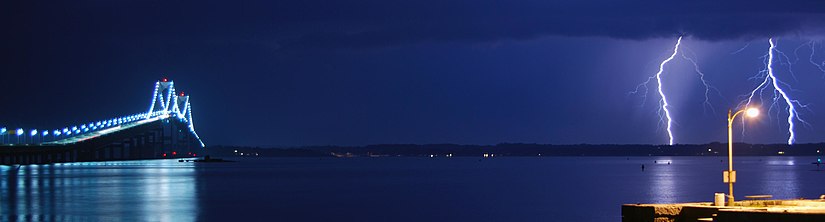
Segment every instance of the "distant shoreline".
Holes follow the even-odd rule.
[[[384,144],[361,146],[313,146],[282,148],[270,148],[239,146],[211,146],[206,148],[210,155],[219,157],[240,156],[275,157],[371,157],[404,156],[437,157],[450,156],[454,157],[467,156],[474,156],[483,157],[485,153],[489,156],[727,156],[727,144],[715,142],[710,144],[658,145],[646,145],[642,144],[634,145],[588,144],[566,145],[535,144],[519,143],[505,143],[494,145],[425,144]],[[825,143],[813,143],[789,145],[785,144],[756,144],[734,143],[734,156],[818,156],[821,152],[825,152]]]

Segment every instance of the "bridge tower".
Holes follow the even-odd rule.
[[[169,113],[171,109],[170,108],[171,105],[178,105],[171,102],[176,99],[175,98],[174,82],[166,78],[163,78],[155,84],[154,90],[151,103],[145,119],[148,119],[158,115],[164,115]]]
[[[192,119],[192,107],[189,96],[182,92],[177,94],[172,80],[164,78],[156,82],[152,95],[152,101],[147,112],[93,122],[50,130],[26,130],[19,128],[15,131],[16,143],[10,142],[11,132],[6,127],[0,128],[0,134],[4,135],[0,141],[0,164],[28,164],[66,162],[166,158],[179,158],[192,157],[203,154],[205,146],[195,131]],[[22,135],[24,142],[27,137],[36,142],[26,143],[18,140]]]

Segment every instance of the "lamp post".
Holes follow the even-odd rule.
[[[3,127],[1,128],[0,129],[0,145],[2,145],[6,143],[7,142],[6,140],[7,128]]]
[[[35,144],[35,137],[38,133],[39,132],[35,129],[33,129],[32,131],[31,129],[30,136],[31,144]]]
[[[22,128],[18,128],[15,133],[16,133],[17,139],[17,144],[20,144],[20,136],[24,134],[24,130]],[[25,141],[25,138],[24,139]]]
[[[729,169],[723,173],[723,181],[729,184],[729,200],[727,203],[728,206],[733,206],[734,200],[733,189],[733,184],[735,183],[736,177],[735,171],[733,170],[732,153],[733,149],[732,134],[732,127],[733,121],[738,114],[745,112],[747,116],[752,118],[759,115],[759,110],[756,108],[747,108],[738,111],[731,116],[731,110],[729,110],[728,115],[728,161]]]

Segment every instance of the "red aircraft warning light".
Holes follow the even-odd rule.
[[[168,78],[162,78],[162,80],[160,81],[164,82],[168,82]]]

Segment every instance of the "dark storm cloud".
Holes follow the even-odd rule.
[[[200,135],[210,144],[283,145],[393,143],[479,143],[518,142],[587,143],[619,142],[623,143],[660,142],[644,124],[620,120],[652,121],[649,126],[656,126],[652,113],[637,113],[625,93],[651,74],[645,65],[672,46],[673,39],[665,41],[606,41],[600,38],[575,38],[582,36],[640,40],[684,34],[707,40],[744,39],[783,35],[820,35],[825,3],[818,1],[686,1],[680,2],[605,0],[582,2],[570,0],[552,1],[335,0],[215,1],[140,0],[136,1],[42,1],[0,0],[0,82],[3,90],[0,99],[8,104],[0,112],[0,126],[52,128],[147,110],[150,86],[156,78],[169,77],[178,82],[179,89],[191,93]],[[751,63],[737,60],[723,67],[762,67],[761,59]],[[714,138],[711,131],[683,141],[706,142]],[[496,43],[496,49],[476,50],[473,43]],[[619,110],[606,115],[588,110],[603,110],[606,104]],[[587,99],[558,97],[574,91]],[[706,132],[704,122],[696,121],[696,132]],[[633,48],[634,53],[614,54],[616,50]],[[718,49],[727,52],[742,48],[740,43],[731,48]],[[701,53],[703,43],[693,42],[692,46]],[[389,47],[394,50],[346,50]],[[627,74],[619,83],[612,74]],[[755,58],[765,52],[753,47]],[[585,116],[596,118],[590,122],[578,120]],[[546,36],[569,36],[573,38],[539,38]],[[748,89],[730,91],[734,96]],[[726,69],[724,73],[741,73]]]
[[[363,47],[423,42],[452,41],[494,41],[506,39],[527,39],[546,35],[567,36],[595,36],[626,39],[641,39],[676,36],[684,34],[707,40],[750,38],[794,34],[814,34],[822,30],[817,28],[825,19],[825,1],[789,2],[778,4],[774,1],[731,1],[718,3],[714,1],[693,1],[679,2],[657,1],[615,1],[582,2],[536,1],[523,2],[501,1],[473,1],[469,3],[456,4],[435,2],[395,5],[368,4],[377,9],[354,7],[345,11],[365,16],[357,19],[331,16],[319,25],[322,30],[311,31],[276,41],[284,47]]]
[[[684,34],[707,40],[750,38],[783,35],[802,35],[819,34],[825,21],[825,1],[714,1],[710,0],[690,1],[622,1],[608,0],[586,1],[499,1],[487,0],[465,1],[422,0],[414,1],[380,0],[344,1],[309,1],[220,2],[216,1],[136,1],[118,2],[96,1],[82,4],[71,2],[34,5],[28,1],[22,6],[11,4],[13,20],[27,22],[25,29],[38,29],[126,36],[152,36],[166,39],[174,37],[187,40],[243,41],[263,43],[277,49],[328,48],[357,48],[429,42],[482,42],[512,39],[528,39],[543,36],[594,36],[627,39],[643,39],[659,37],[670,37]]]
[[[472,1],[453,2],[433,1],[360,1],[340,4],[318,3],[307,3],[278,7],[272,28],[274,36],[273,42],[277,47],[290,48],[368,47],[425,42],[467,42],[494,41],[510,39],[526,39],[549,35],[562,36],[595,36],[626,39],[643,39],[659,37],[669,37],[684,34],[707,40],[750,38],[794,34],[809,34],[821,31],[819,24],[825,21],[825,1],[786,2],[766,1],[685,1],[681,2],[657,1]],[[306,25],[313,28],[291,29]],[[267,17],[263,11],[261,17]]]

